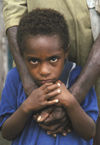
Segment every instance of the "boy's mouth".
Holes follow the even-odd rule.
[[[42,85],[46,83],[54,83],[55,81],[50,79],[48,80],[40,80],[37,82],[41,85]]]

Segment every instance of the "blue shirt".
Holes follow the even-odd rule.
[[[31,118],[30,118],[21,134],[14,140],[12,141],[12,145],[92,145],[93,141],[92,139],[88,141],[85,140],[80,137],[77,133],[73,131],[66,136],[61,136],[63,135],[58,134],[56,138],[53,137],[49,135],[47,135],[46,131],[45,131],[39,127],[37,123]],[[5,84],[5,86],[2,93],[2,96],[0,104],[0,128],[2,125],[9,116],[17,110],[17,109],[22,103],[26,98],[26,96],[23,88],[22,83],[20,79],[19,74],[16,68],[14,68],[8,73],[7,78]],[[85,112],[95,121],[97,120],[98,115],[98,111],[97,100],[95,92],[93,88],[91,88],[81,105]],[[80,68],[78,67],[76,67],[71,73],[70,71],[69,83],[69,87],[74,83],[78,76],[80,72]]]

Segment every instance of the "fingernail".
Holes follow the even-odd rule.
[[[63,136],[66,136],[67,134],[68,133],[63,133]]]
[[[56,84],[60,87],[62,85],[59,83]]]
[[[56,91],[59,93],[61,93],[61,90],[59,89]]]
[[[54,137],[56,137],[56,134],[53,134]]]
[[[55,100],[57,104],[59,101],[58,99]]]
[[[40,122],[42,117],[40,115],[37,119],[38,122]]]

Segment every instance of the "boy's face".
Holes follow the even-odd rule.
[[[40,86],[41,85],[48,82],[54,82],[58,80],[62,72],[64,65],[64,61],[67,56],[67,52],[66,54],[63,48],[62,49],[61,41],[58,35],[49,36],[43,35],[37,35],[33,37],[32,36],[25,40],[25,49],[23,55],[25,62],[30,73],[32,77],[36,83],[36,84]]]

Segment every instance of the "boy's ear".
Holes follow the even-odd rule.
[[[69,54],[69,51],[65,52],[65,59],[67,59]]]

